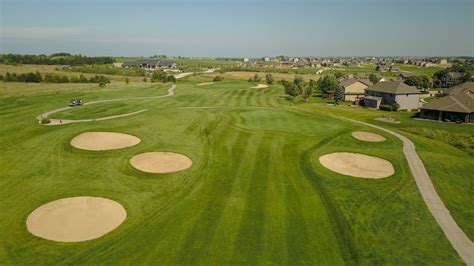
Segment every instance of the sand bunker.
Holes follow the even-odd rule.
[[[259,84],[256,86],[250,88],[254,88],[259,89],[262,88],[266,88],[269,86],[265,84]]]
[[[71,198],[66,198],[53,201],[41,206],[33,211],[28,217],[26,221],[27,228],[33,235],[50,240],[61,242],[79,242],[98,238],[117,228],[127,218],[126,210],[118,203],[110,199],[95,197],[73,197]]]
[[[199,86],[211,85],[215,83],[213,82],[203,82],[205,83],[196,84]]]
[[[145,153],[139,154],[131,158],[130,162],[133,167],[137,169],[145,172],[154,173],[168,173],[180,171],[188,168],[192,166],[192,161],[188,157],[184,155],[170,152],[149,152]]]
[[[109,150],[119,149],[128,147],[133,146],[139,143],[140,139],[134,136],[128,134],[109,132],[86,132],[74,137],[71,141],[71,145],[76,148],[80,149],[96,151]]]
[[[390,161],[376,157],[356,153],[340,152],[327,154],[320,157],[319,160],[322,165],[331,170],[338,173],[350,176],[375,179],[387,177],[393,175],[395,171]]]
[[[380,142],[385,140],[386,139],[382,136],[381,135],[369,132],[361,131],[354,131],[356,132],[352,132],[352,136],[355,138],[359,140],[371,142]]]

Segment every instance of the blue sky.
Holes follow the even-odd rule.
[[[190,56],[272,56],[281,54],[299,56],[319,56],[412,55],[423,56],[474,55],[474,0],[311,0],[244,0],[234,1],[212,0],[181,0],[155,1],[139,0],[133,1],[115,0],[0,0],[0,53],[51,53],[60,51],[93,55],[149,56],[155,54]]]

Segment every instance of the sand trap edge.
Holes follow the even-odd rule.
[[[119,150],[132,147],[138,145],[142,141],[139,137],[132,134],[119,132],[101,131],[88,131],[80,133],[79,134],[75,136],[69,141],[69,145],[76,149],[82,150],[85,151],[98,151],[96,152],[104,151]],[[79,147],[73,144],[74,140],[82,135],[89,134],[87,133],[110,134],[115,134],[130,137],[133,139],[132,144],[128,145],[124,145],[119,147],[108,148],[104,148],[100,149],[92,148]]]
[[[166,174],[180,172],[188,169],[194,164],[191,158],[184,154],[168,151],[152,151],[150,152],[145,152],[136,154],[130,158],[129,162],[132,167],[133,168],[142,172],[150,174]],[[177,163],[177,166],[175,161],[172,161],[173,158],[168,157],[177,157],[183,161]],[[173,165],[171,167],[167,164],[171,163]],[[160,156],[165,156],[165,158],[160,158]]]
[[[333,152],[321,155],[320,155],[318,159],[319,163],[325,168],[335,173],[343,175],[357,178],[368,179],[380,179],[387,178],[395,174],[395,169],[393,165],[389,160],[382,158],[376,156],[353,152]],[[356,166],[351,168],[347,168],[341,167],[341,165],[354,164],[358,160],[362,160],[364,156],[366,159],[370,159],[373,161],[368,163],[368,165],[372,166],[376,163],[382,163],[384,167],[387,167],[383,174],[376,173],[376,169],[360,169]],[[356,156],[345,162],[337,157],[337,155],[343,156],[346,155],[352,156]],[[332,165],[335,163],[344,163],[344,164]],[[366,172],[361,174],[361,170]]]
[[[362,141],[371,142],[383,142],[387,139],[385,137],[377,133],[372,132],[368,131],[353,131],[352,133],[351,131],[351,136],[355,139]]]
[[[40,205],[30,212],[25,220],[25,226],[27,231],[32,235],[41,239],[61,243],[78,243],[98,239],[114,231],[122,225],[126,221],[128,214],[124,206],[119,202],[110,198],[94,196],[73,196],[53,200]],[[51,209],[57,208],[66,205],[65,202],[73,200],[80,201],[91,200],[98,201],[96,200],[102,201],[102,204],[110,204],[114,205],[115,211],[119,211],[118,221],[114,221],[114,224],[108,226],[108,228],[103,229],[99,232],[93,232],[92,235],[86,236],[80,237],[76,236],[71,238],[71,236],[64,237],[51,236],[51,234],[43,232],[37,230],[37,224],[34,224],[35,215],[38,216],[38,212],[40,212],[39,218],[41,218],[48,215],[47,211],[51,211]],[[96,219],[96,223],[102,221],[106,218],[110,218],[110,215],[104,215],[104,217],[100,217]],[[56,224],[51,228],[56,229],[62,226],[64,227],[64,222],[60,222],[60,225]],[[77,233],[77,230],[71,229],[72,233]],[[49,215],[53,218],[57,218],[57,215]],[[103,207],[98,212],[103,214]],[[96,211],[97,211],[97,208],[91,208]],[[83,224],[84,220],[78,223]],[[77,219],[73,221],[77,223]],[[89,229],[90,225],[86,228]],[[89,218],[90,216],[84,216]]]

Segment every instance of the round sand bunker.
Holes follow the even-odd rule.
[[[50,202],[35,209],[28,217],[26,221],[27,229],[34,235],[46,239],[61,242],[79,242],[98,238],[117,228],[125,219],[127,215],[125,209],[118,203],[110,199],[95,197],[73,197],[71,198],[65,198]]]
[[[74,137],[71,141],[71,145],[76,148],[86,150],[98,151],[120,149],[136,145],[140,142],[140,139],[132,135],[122,133],[108,132],[86,132]]]
[[[184,170],[191,167],[192,163],[191,159],[184,155],[176,153],[168,152],[149,152],[145,153],[139,154],[131,158],[130,162],[133,167],[137,169],[145,172],[154,173],[169,173]]]
[[[355,131],[351,133],[353,137],[359,140],[371,142],[380,142],[385,141],[385,138],[382,136],[378,134],[373,133],[364,131]]]
[[[338,173],[350,176],[375,179],[387,177],[393,175],[395,171],[393,165],[387,160],[372,156],[357,153],[339,152],[327,154],[320,157],[319,160],[322,165],[331,170]]]

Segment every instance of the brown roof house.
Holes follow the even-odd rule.
[[[367,87],[372,85],[372,81],[371,83],[368,79],[366,79],[349,78],[344,80],[340,82],[340,84],[344,89],[344,101],[347,101],[356,102],[362,98],[363,98],[365,94],[365,90]]]
[[[466,82],[451,88],[448,95],[439,99],[433,101],[420,108],[421,110],[419,114],[420,118],[444,121],[449,121],[470,123],[474,123],[474,82]]]
[[[384,82],[380,82],[365,89],[365,95],[364,104],[366,107],[377,108],[377,109],[382,105],[388,105],[399,104],[399,110],[412,110],[420,108],[420,93],[416,87],[407,85],[401,81],[386,81]]]

